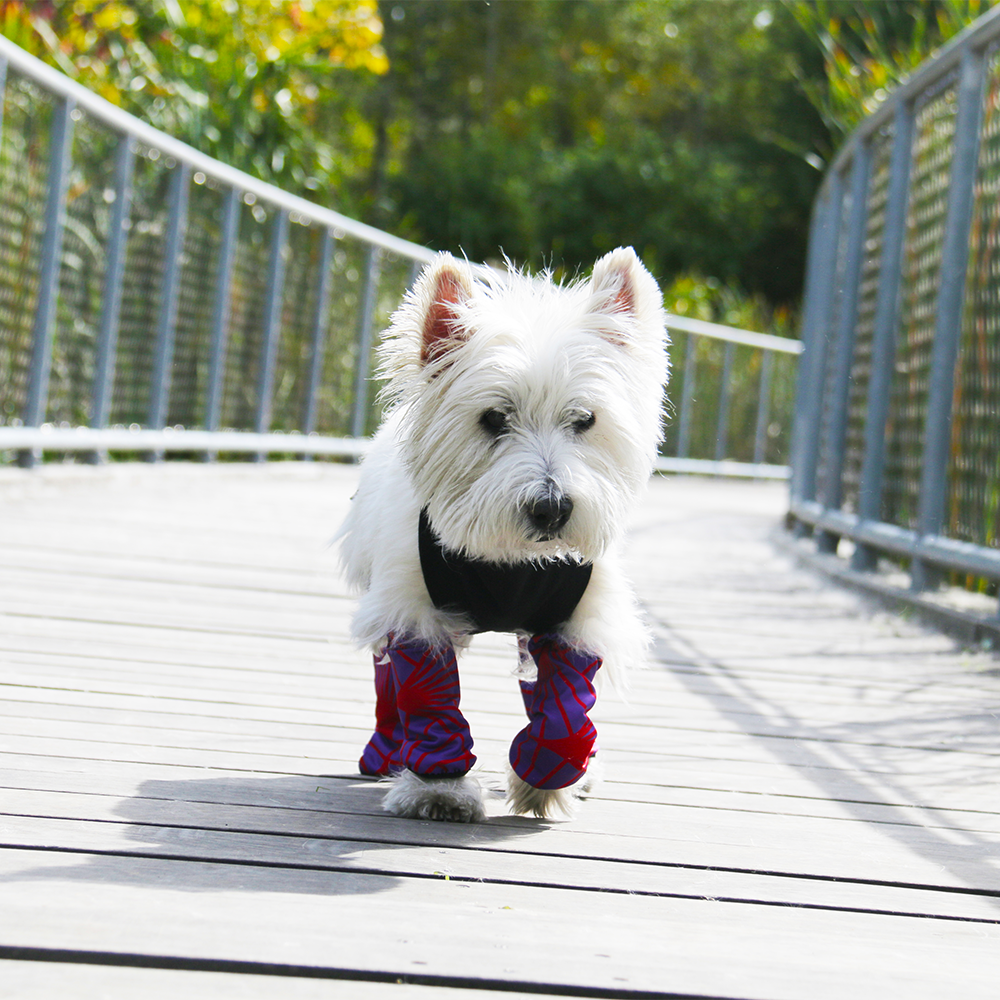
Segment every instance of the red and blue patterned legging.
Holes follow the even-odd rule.
[[[405,768],[427,776],[465,774],[475,762],[468,724],[459,709],[460,691],[457,664],[453,648],[391,638],[375,659],[376,701],[376,728],[360,759],[362,774],[385,775]],[[573,650],[556,634],[542,634],[522,645],[538,664],[538,676],[536,682],[520,684],[529,723],[514,739],[510,752],[510,764],[521,779],[536,788],[554,789],[573,784],[584,775],[596,741],[596,730],[587,716],[596,699],[593,680],[602,660]]]
[[[426,776],[465,774],[477,760],[471,749],[473,743],[467,722],[459,709],[460,687],[455,652],[450,646],[432,646],[416,640],[396,639],[390,636],[387,645],[375,658],[376,706],[376,730],[364,750],[359,765],[362,773],[383,776],[404,769]]]
[[[593,680],[602,663],[600,658],[574,650],[557,635],[549,633],[533,637],[526,644],[527,651],[537,664],[537,678],[533,683],[521,682],[521,692],[530,723],[515,738],[510,748],[509,761],[516,774],[529,785],[541,789],[558,789],[574,784],[584,775],[594,751],[597,733],[588,715],[596,700]]]

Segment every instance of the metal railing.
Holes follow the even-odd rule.
[[[302,200],[211,159],[116,108],[0,37],[0,452],[30,467],[45,453],[74,453],[95,462],[111,451],[156,460],[171,452],[206,458],[222,453],[357,456],[379,416],[371,381],[373,341],[431,251]],[[673,397],[680,400],[659,467],[665,471],[786,478],[797,342],[680,317],[669,317],[675,336]]]
[[[874,569],[880,556],[888,555],[908,566],[913,590],[932,588],[949,572],[965,576],[968,585],[986,590],[1000,576],[1000,224],[1000,9],[995,7],[928,61],[853,133],[829,170],[814,207],[803,319],[804,352],[796,403],[790,509],[800,532],[815,531],[820,551],[835,552],[841,537],[853,540],[852,567],[863,572]]]
[[[416,268],[434,257],[431,251],[305,201],[212,159],[126,114],[0,38],[0,416],[0,449],[17,449],[21,465],[33,465],[43,449],[90,452],[120,448],[157,457],[164,450],[355,455],[373,421],[369,381],[373,332],[398,303]]]
[[[670,390],[675,416],[668,424],[664,452],[657,461],[658,471],[786,480],[791,472],[783,459],[788,450],[797,359],[802,348],[799,341],[740,329],[668,313],[667,323],[672,335],[671,357],[672,373]]]

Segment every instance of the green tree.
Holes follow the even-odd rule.
[[[138,0],[0,0],[0,32],[106,98],[213,156],[269,181],[300,191],[342,192],[370,155],[372,138],[351,97],[366,79],[386,72],[387,60],[380,44],[382,26],[373,0]],[[333,116],[342,123],[338,130],[325,127]]]
[[[944,43],[988,10],[996,0],[809,0],[790,4],[796,19],[823,54],[825,67],[824,78],[802,80],[804,91],[817,108],[836,137],[843,138],[868,114],[875,110],[899,83]]]
[[[737,281],[778,301],[793,300],[799,292],[809,203],[820,178],[818,152],[829,145],[827,129],[797,86],[804,73],[822,74],[821,58],[783,3],[755,2],[544,0],[479,4],[456,0],[385,0],[381,5],[390,70],[378,83],[377,130],[381,136],[369,194],[380,220],[403,219],[413,237],[478,258],[496,255],[499,246],[515,259],[576,269],[616,243],[634,243],[661,278],[692,268]]]

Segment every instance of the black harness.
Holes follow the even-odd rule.
[[[570,618],[588,586],[593,564],[578,562],[568,558],[537,563],[504,564],[466,557],[444,549],[430,524],[426,511],[422,509],[419,521],[419,552],[424,581],[433,603],[438,609],[459,612],[471,619],[475,632],[524,632],[535,635],[555,630]]]

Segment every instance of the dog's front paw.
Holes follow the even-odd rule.
[[[382,804],[383,809],[399,817],[442,821],[472,823],[484,821],[485,817],[481,788],[477,780],[466,775],[434,777],[421,776],[405,769],[392,778],[392,785]]]
[[[590,770],[575,784],[564,788],[549,790],[535,788],[524,781],[508,765],[507,778],[507,800],[510,811],[517,815],[531,814],[540,819],[548,819],[560,814],[566,817],[571,817],[575,815],[579,801],[592,793],[599,782],[599,773],[592,758]]]

